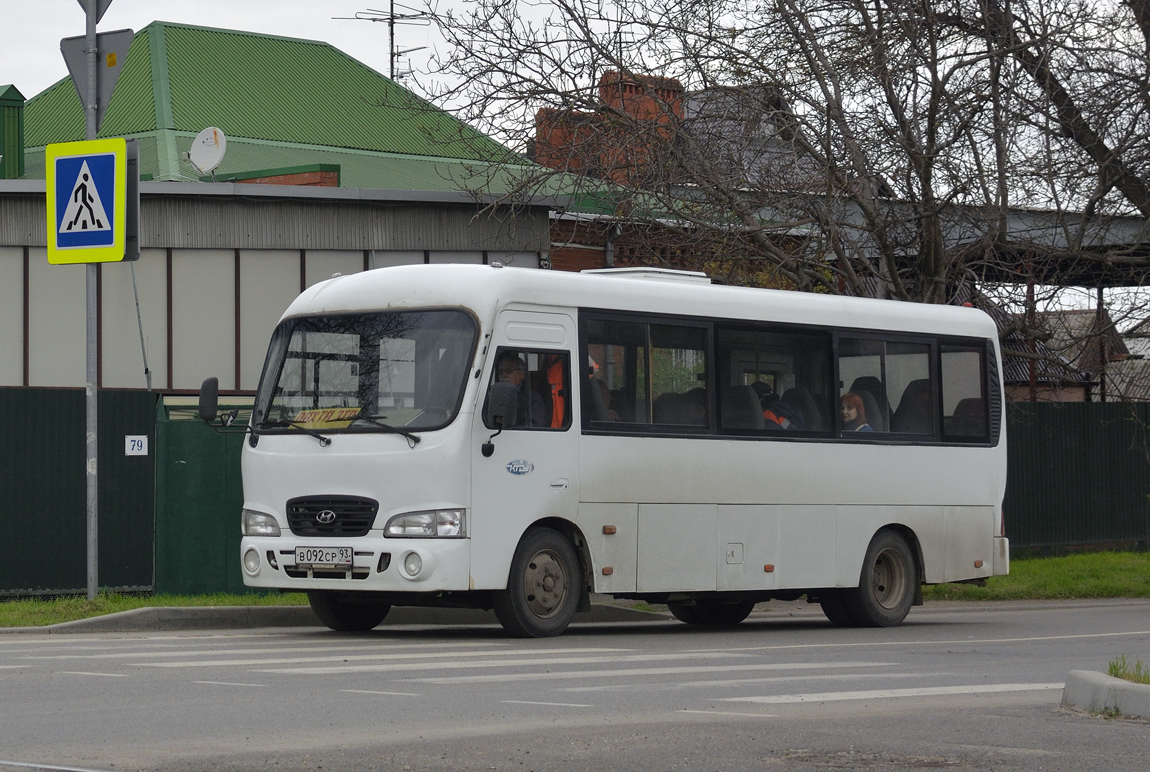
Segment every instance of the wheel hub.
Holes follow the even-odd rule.
[[[524,586],[526,590],[528,606],[535,615],[546,618],[553,615],[561,606],[567,594],[567,579],[562,566],[555,554],[548,550],[538,552],[529,562],[525,574]]]
[[[892,609],[897,607],[902,603],[906,585],[907,567],[898,551],[887,549],[879,553],[874,563],[873,580],[872,586],[875,600],[879,605],[886,609]]]

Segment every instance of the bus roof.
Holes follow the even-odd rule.
[[[677,280],[667,272],[597,272],[579,273],[497,266],[443,264],[387,267],[333,278],[312,286],[296,298],[282,318],[323,314],[436,307],[463,307],[472,310],[486,326],[498,310],[512,305],[520,307],[591,308],[625,312],[641,312],[720,319],[778,322],[812,326],[829,326],[996,338],[997,330],[989,315],[972,308],[708,284],[688,275],[692,280]]]

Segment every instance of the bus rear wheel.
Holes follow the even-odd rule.
[[[667,605],[670,611],[677,619],[688,624],[716,626],[731,626],[739,624],[749,615],[755,604],[751,602],[725,603],[710,601],[698,601],[694,605],[673,603]]]
[[[869,545],[862,568],[858,587],[840,591],[846,608],[856,625],[867,627],[886,627],[899,625],[906,617],[914,601],[917,578],[916,565],[912,550],[904,537],[893,530],[884,529],[879,531]]]
[[[581,589],[580,580],[581,574],[579,561],[572,546],[562,534],[550,528],[537,528],[528,532],[520,542],[513,557],[506,590],[493,593],[492,603],[497,618],[508,633],[517,637],[548,637],[560,635],[569,625],[578,606]]]
[[[371,630],[381,623],[390,611],[390,605],[375,603],[358,602],[347,593],[331,591],[308,591],[307,596],[312,610],[321,621],[332,630],[343,632],[359,632]]]

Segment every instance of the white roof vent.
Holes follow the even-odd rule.
[[[647,267],[626,268],[586,269],[580,273],[623,278],[700,283],[710,284],[711,280],[704,272]]]

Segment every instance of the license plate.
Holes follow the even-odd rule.
[[[300,567],[350,567],[353,563],[353,549],[349,547],[295,547],[295,554],[296,565]]]

